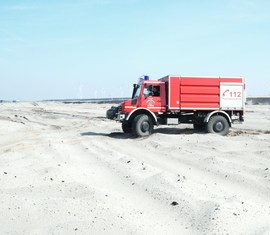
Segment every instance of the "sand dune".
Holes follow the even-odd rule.
[[[247,106],[244,124],[234,125],[227,137],[195,131],[188,125],[181,125],[174,127],[161,126],[155,129],[154,134],[147,138],[136,139],[131,135],[123,134],[119,123],[105,119],[105,111],[111,106],[106,104],[78,104],[40,103],[0,103],[0,234],[270,234],[270,106]]]

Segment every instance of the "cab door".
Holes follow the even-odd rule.
[[[162,112],[166,111],[166,104],[165,87],[165,83],[157,83],[155,84],[144,84],[142,99],[142,107],[146,108],[153,112]]]

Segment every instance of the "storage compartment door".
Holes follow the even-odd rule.
[[[180,84],[181,80],[180,77],[172,76],[169,77],[168,92],[168,101],[169,105],[168,109],[171,110],[179,110],[180,108]]]
[[[221,109],[230,110],[243,110],[244,106],[245,99],[244,88],[244,84],[242,83],[220,83],[220,105]]]

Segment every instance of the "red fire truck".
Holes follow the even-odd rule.
[[[138,84],[134,84],[132,98],[122,103],[117,107],[112,107],[107,112],[107,118],[116,120],[121,122],[124,133],[128,133],[132,132],[137,136],[141,137],[150,135],[153,131],[154,125],[177,125],[181,123],[193,124],[195,129],[204,129],[210,133],[217,133],[224,136],[228,133],[232,123],[237,121],[244,122],[245,88],[244,78],[208,77],[197,77],[175,76],[170,75],[157,80],[149,80],[149,76],[144,76],[140,78]]]

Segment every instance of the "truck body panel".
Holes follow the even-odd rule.
[[[167,76],[159,80],[168,83],[168,110],[204,110],[217,110],[222,108],[227,109],[239,110],[243,109],[245,99],[244,94],[244,78],[231,78],[209,77],[193,77],[171,76]]]
[[[227,83],[220,83],[220,108],[224,110],[243,110],[244,108],[245,100],[244,83],[231,83],[225,82]]]

